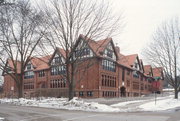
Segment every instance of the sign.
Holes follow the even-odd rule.
[[[13,85],[11,88],[11,91],[15,90],[14,89]]]
[[[124,86],[124,82],[122,82],[122,86]]]

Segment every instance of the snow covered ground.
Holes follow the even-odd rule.
[[[0,103],[5,103],[17,105],[28,106],[42,107],[49,108],[61,109],[74,110],[90,111],[97,112],[124,112],[143,111],[157,111],[168,110],[173,108],[180,107],[180,99],[172,99],[175,97],[172,95],[164,97],[158,97],[156,103],[156,105],[153,97],[150,99],[142,100],[138,100],[121,102],[116,104],[110,105],[100,104],[96,102],[86,102],[81,99],[75,98],[69,102],[67,98],[43,98],[35,99],[37,98],[31,99],[26,99],[22,98],[18,99],[11,99],[3,98],[5,99],[0,99]]]
[[[173,96],[170,96],[165,99],[159,100],[155,103],[155,101],[153,101],[140,105],[139,108],[140,108],[144,111],[160,111],[172,109],[178,107],[180,107],[180,99],[174,99]]]
[[[144,102],[146,100],[137,100],[133,101],[121,102],[116,104],[110,105],[113,107],[118,107],[127,106],[128,104],[132,104],[140,102]]]
[[[119,112],[119,110],[120,109],[116,108],[103,104],[99,104],[95,102],[88,103],[81,100],[77,98],[75,98],[70,101],[67,100],[67,98],[49,98],[33,99],[26,99],[22,98],[18,99],[10,99],[4,98],[6,99],[0,99],[0,103],[5,103],[18,105],[27,106],[43,107],[50,108],[60,109],[75,110],[91,111],[96,112]]]
[[[0,116],[0,121],[3,121],[5,119],[1,117]]]

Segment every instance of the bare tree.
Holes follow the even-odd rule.
[[[77,65],[79,61],[79,59],[78,58],[74,56],[77,48],[78,47],[78,50],[83,50],[83,48],[87,46],[88,41],[90,41],[90,39],[99,38],[104,38],[118,34],[122,29],[123,24],[122,21],[122,15],[120,12],[119,16],[115,16],[112,14],[112,10],[110,9],[109,4],[107,4],[102,1],[76,0],[54,0],[49,3],[48,3],[44,6],[44,10],[49,20],[50,29],[49,30],[49,36],[46,36],[46,38],[50,43],[53,48],[59,47],[63,49],[65,52],[66,57],[65,59],[66,73],[65,77],[68,82],[69,86],[69,100],[73,99],[74,93],[75,80],[74,78],[76,71],[78,67]],[[79,34],[83,34],[86,39],[86,43],[82,43],[79,40]],[[78,46],[81,43],[82,47]],[[87,68],[89,65],[88,63]],[[84,52],[79,52],[82,53]]]
[[[42,12],[38,11],[33,7],[31,5],[29,1],[19,0],[11,4],[5,4],[0,7],[0,56],[1,54],[0,61],[0,69],[4,71],[4,73],[9,74],[14,80],[16,84],[18,92],[18,96],[19,98],[23,96],[23,77],[25,68],[30,59],[33,54],[33,53],[37,48],[40,41],[42,41],[46,28],[47,27],[42,26],[43,20],[42,16]],[[12,62],[12,66],[6,63],[8,62],[6,61],[10,61]],[[21,72],[18,72],[18,67],[20,68],[19,71]]]
[[[160,26],[154,34],[152,43],[146,48],[145,53],[146,58],[155,66],[159,66],[163,67],[164,72],[168,82],[174,89],[175,91],[175,99],[179,98],[178,97],[178,93],[180,90],[180,81],[178,81],[178,76],[180,73],[180,33],[180,29],[179,22],[178,18],[175,18],[162,24],[162,26]]]

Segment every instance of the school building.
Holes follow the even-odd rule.
[[[120,48],[114,44],[112,38],[108,38],[103,40],[96,41],[88,38],[82,35],[80,35],[77,41],[77,46],[74,53],[73,58],[78,58],[76,72],[74,76],[75,84],[75,91],[74,95],[79,97],[86,98],[102,98],[100,97],[109,98],[116,97],[137,96],[146,95],[151,93],[155,91],[160,93],[162,92],[163,78],[163,67],[154,68],[150,65],[144,65],[143,60],[139,58],[138,54],[124,55],[120,52]],[[66,53],[62,48],[57,48],[52,55],[46,55],[43,57],[32,57],[26,67],[23,80],[23,91],[24,97],[42,96],[55,97],[68,97],[68,82],[65,77],[66,72],[65,61],[66,57]],[[17,88],[15,82],[11,76],[3,71],[4,81],[4,95],[7,97],[13,97],[17,96]],[[14,67],[12,62],[9,58],[6,65],[10,67],[9,73],[14,73],[13,71]],[[16,65],[17,65],[17,71],[20,75],[20,61],[18,61]]]

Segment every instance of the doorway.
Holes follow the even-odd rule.
[[[121,95],[121,97],[126,97],[126,89],[123,85],[120,89]]]

